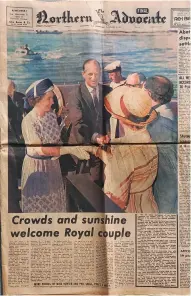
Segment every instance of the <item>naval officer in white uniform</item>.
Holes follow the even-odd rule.
[[[125,78],[122,75],[121,62],[118,60],[107,65],[104,69],[108,74],[110,81],[111,79],[110,87],[114,89],[125,82]]]

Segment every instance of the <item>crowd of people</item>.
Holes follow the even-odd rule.
[[[61,137],[63,124],[62,112],[57,105],[56,110],[51,106],[55,105],[55,86],[51,80],[47,78],[35,82],[25,91],[25,97],[18,100],[23,102],[23,107],[19,106],[14,97],[15,87],[13,82],[9,81],[8,95],[9,109],[14,110],[13,114],[9,110],[10,135],[16,134],[17,142],[25,140],[26,152],[22,166],[21,187],[21,201],[18,205],[18,211],[27,212],[65,212],[69,210],[66,192],[66,186],[61,169],[59,159],[63,155],[70,155],[79,168],[81,175],[88,170],[91,180],[97,184],[113,202],[117,204],[124,212],[133,213],[177,213],[177,119],[170,105],[174,91],[172,82],[165,76],[158,75],[146,78],[143,73],[130,73],[127,78],[123,78],[120,60],[107,65],[104,69],[111,81],[110,85],[104,85],[100,83],[101,69],[99,62],[93,59],[85,60],[82,69],[82,76],[84,81],[70,92],[67,99],[70,124],[70,132],[68,136],[67,145],[63,145]]]

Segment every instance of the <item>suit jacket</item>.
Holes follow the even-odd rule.
[[[178,176],[177,174],[178,170],[177,163],[177,142],[178,138],[177,127],[177,122],[173,121],[168,118],[161,116],[158,112],[158,117],[146,127],[149,132],[153,141],[157,144],[159,161],[158,162],[158,171],[156,179],[153,187],[155,199],[157,203],[160,213],[177,213],[178,180]]]
[[[91,94],[85,84],[86,83],[82,83],[71,95],[69,102],[69,116],[72,123],[72,128],[69,141],[70,144],[86,144],[90,143],[92,138],[93,134],[97,133],[102,134],[106,134],[108,130],[109,126],[109,120],[110,116],[104,107],[104,97],[112,90],[109,86],[103,85],[98,84],[99,90],[99,110],[96,112]]]
[[[24,99],[23,99],[25,96],[23,93],[15,91],[13,97],[13,103],[18,107],[22,114],[24,114]]]
[[[15,105],[10,96],[8,96],[8,110],[9,128],[9,143],[11,144],[20,143],[22,137],[21,124],[23,118],[22,117],[22,113],[19,108]]]

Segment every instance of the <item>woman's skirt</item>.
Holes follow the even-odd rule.
[[[22,192],[21,201],[21,207],[23,212],[66,212],[67,210],[65,188],[60,168],[59,159],[46,159],[44,160],[40,159],[32,158],[26,155],[24,159],[22,170],[21,188]]]

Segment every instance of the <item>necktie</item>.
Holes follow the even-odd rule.
[[[92,92],[93,101],[96,112],[99,112],[99,103],[96,91],[96,88],[94,88]]]

